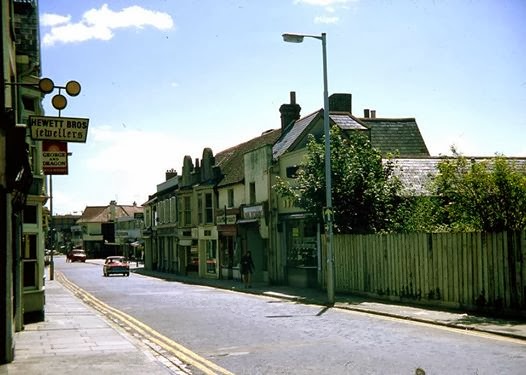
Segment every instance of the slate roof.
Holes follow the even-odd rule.
[[[405,193],[415,195],[429,195],[429,191],[431,179],[438,173],[438,163],[446,158],[444,157],[430,157],[428,158],[400,158],[394,159],[394,174],[399,177],[402,183]],[[526,158],[518,157],[508,157],[507,160],[515,164],[519,168],[526,172]],[[463,156],[475,162],[479,162],[494,159],[494,157],[475,157]]]
[[[83,212],[81,216],[77,222],[77,224],[84,223],[106,223],[110,221],[111,214],[110,213],[110,205],[106,206],[87,206]],[[143,207],[135,205],[115,205],[115,218],[124,217],[133,217],[135,213],[143,213]]]
[[[266,145],[273,145],[281,135],[281,129],[274,129],[265,132],[260,136],[243,143],[222,151],[215,155],[216,165],[220,170],[223,177],[218,184],[219,187],[242,182],[244,179],[244,154],[251,151]]]
[[[332,122],[336,124],[343,130],[367,130],[368,128],[364,126],[359,122],[353,116],[348,113],[331,113],[330,118]]]
[[[323,117],[323,108],[294,122],[286,131],[283,136],[273,147],[273,158],[277,159],[305,137],[310,131],[311,126],[317,123],[319,119]],[[358,130],[365,131],[369,129],[362,125],[359,120],[347,112],[334,112],[329,114],[330,124],[332,125],[336,124],[343,130]]]
[[[421,134],[417,123],[414,118],[361,118],[359,119],[370,131],[371,142],[374,148],[379,149],[382,154],[393,153],[397,153],[401,157],[423,157],[430,156],[428,149]]]
[[[311,123],[315,122],[315,120],[321,116],[321,112],[322,111],[318,110],[294,122],[286,131],[281,139],[274,144],[273,149],[273,158],[276,159],[286,152],[294,143],[304,132],[308,128]]]

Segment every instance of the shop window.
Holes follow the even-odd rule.
[[[205,241],[206,249],[206,272],[209,274],[216,274],[217,272],[217,256],[216,241],[214,240],[207,240]]]
[[[227,237],[222,237],[221,243],[221,247],[222,253],[221,255],[222,267],[231,268],[234,266],[234,238],[230,236],[225,236]]]
[[[33,288],[37,286],[37,234],[27,234],[23,236],[22,249],[23,275],[23,284],[24,288]]]
[[[316,267],[318,262],[317,251],[317,228],[316,223],[304,220],[299,220],[295,221],[287,222],[287,240],[288,244],[287,249],[287,263],[289,266],[304,267]]]

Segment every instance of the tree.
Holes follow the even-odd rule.
[[[433,181],[434,191],[440,202],[442,221],[454,230],[480,230],[494,232],[509,230],[523,230],[526,226],[526,167],[519,165],[512,161],[501,156],[481,161],[470,160],[460,155],[453,148],[454,158],[445,159],[439,163],[438,168],[439,172]]]
[[[400,193],[401,189],[400,181],[393,174],[393,165],[391,161],[383,164],[381,152],[373,148],[367,136],[357,132],[353,132],[345,136],[338,127],[332,127],[331,135],[332,190],[334,217],[334,231],[342,233],[372,233],[388,231],[394,226],[395,212],[401,203]],[[304,163],[299,167],[296,180],[290,183],[282,179],[278,179],[275,188],[278,193],[285,197],[292,199],[297,206],[316,215],[322,221],[322,210],[326,203],[325,196],[325,151],[323,139],[318,141],[311,135],[306,147],[306,157]]]

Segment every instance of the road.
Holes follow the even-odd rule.
[[[178,348],[176,352],[197,365],[191,367],[193,373],[222,373],[247,374],[414,374],[417,368],[424,369],[426,374],[523,374],[526,367],[526,343],[511,339],[472,332],[467,332],[429,325],[313,305],[305,305],[279,299],[169,281],[133,274],[128,277],[102,277],[102,266],[86,263],[65,263],[63,258],[55,258],[55,269],[73,283],[120,316],[141,334],[148,335],[157,346]],[[198,357],[210,369],[217,365],[217,370],[200,371]]]

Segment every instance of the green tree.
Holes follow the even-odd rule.
[[[399,179],[393,175],[393,163],[389,161],[383,164],[381,152],[372,147],[367,135],[352,131],[348,136],[343,135],[338,127],[332,127],[331,132],[332,191],[334,215],[334,231],[342,233],[373,233],[391,230],[395,226],[394,222],[397,218],[396,212],[402,201],[400,197],[401,185]],[[322,218],[322,210],[326,203],[325,196],[325,154],[324,139],[318,141],[311,135],[307,145],[306,157],[304,163],[300,166],[296,179],[290,183],[282,179],[278,179],[275,188],[281,195],[292,199],[297,206]]]
[[[507,230],[523,230],[526,226],[526,166],[520,166],[513,161],[500,156],[491,159],[480,161],[471,160],[460,155],[453,149],[454,157],[445,159],[439,163],[438,168],[439,172],[433,181],[434,191],[440,202],[442,221],[453,230],[480,230],[492,232]]]

